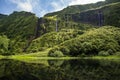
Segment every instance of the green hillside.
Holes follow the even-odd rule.
[[[36,52],[41,51],[45,49],[53,47],[60,44],[61,43],[70,39],[77,37],[79,35],[84,33],[84,32],[80,30],[68,29],[69,30],[64,30],[57,32],[51,32],[47,33],[44,35],[32,41],[31,44],[28,49],[29,52]]]
[[[19,54],[30,53],[40,53],[46,51],[44,52],[49,52],[49,56],[55,56],[59,54],[61,54],[61,56],[65,55],[70,56],[91,55],[96,55],[100,54],[107,55],[111,55],[114,53],[119,52],[120,42],[119,33],[120,35],[119,28],[115,28],[120,26],[120,4],[119,0],[106,0],[106,1],[90,4],[81,5],[69,6],[66,8],[60,11],[46,14],[44,17],[39,18],[33,13],[23,11],[19,12],[16,12],[16,11],[9,15],[0,14],[0,54],[5,55]],[[103,20],[103,24],[99,25],[98,13],[102,13]],[[106,26],[108,27],[102,27],[102,25]],[[115,27],[111,27],[112,26],[113,26]]]
[[[56,15],[60,20],[62,22],[66,24],[66,26],[69,25],[69,26],[73,25],[77,26],[73,23],[85,23],[94,25],[99,26],[100,18],[99,19],[99,14],[102,14],[102,18],[101,22],[102,24],[100,25],[108,25],[115,26],[119,27],[120,17],[119,18],[120,14],[120,5],[119,7],[120,3],[119,0],[105,0],[107,1],[100,2],[93,4],[80,5],[70,6],[60,11],[53,13],[49,13],[44,16],[47,17],[51,17]]]
[[[102,1],[95,3],[90,4],[80,5],[69,6],[60,11],[46,14],[45,16],[51,16],[58,15],[58,16],[63,18],[65,16],[63,15],[69,14],[80,13],[80,12],[94,8],[95,8],[109,4],[113,3],[120,2],[119,0],[105,0],[107,1]]]
[[[49,51],[49,55],[54,55],[55,52],[58,51],[62,52],[64,55],[76,56],[85,55],[110,55],[114,54],[119,51],[120,51],[120,29],[118,28],[113,27],[109,26],[105,26],[97,29],[92,29],[87,31],[83,34],[78,36],[77,37],[64,42],[59,45],[60,46],[55,47]]]
[[[7,35],[9,39],[10,38],[13,38],[18,37],[28,39],[29,37],[34,35],[35,27],[36,27],[37,17],[34,16],[36,15],[31,13],[25,12],[15,12],[11,14],[5,18],[0,22],[1,26],[0,24],[0,33],[3,34]]]
[[[0,14],[0,20],[1,20],[7,17],[7,15]]]
[[[15,12],[13,13],[8,16],[7,16],[0,21],[0,33],[1,35],[5,35],[10,39],[9,46],[8,50],[11,55],[13,52],[16,53],[22,52],[24,48],[25,48],[27,43],[28,43],[28,39],[29,41],[33,36],[34,38],[35,32],[35,31],[37,23],[38,18],[35,16],[35,14],[30,13],[22,11],[23,12]]]
[[[73,21],[78,22],[88,23],[91,24],[95,25],[99,25],[99,16],[97,15],[101,14],[103,17],[102,25],[109,25],[119,27],[120,23],[120,5],[119,7],[120,3],[120,2],[116,3],[113,3],[108,5],[102,6],[98,8],[85,11],[84,11],[80,13],[72,14],[73,18]]]

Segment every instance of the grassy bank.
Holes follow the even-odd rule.
[[[120,56],[118,55],[104,56],[97,56],[83,57],[72,57],[68,56],[64,57],[54,57],[42,56],[38,54],[40,53],[32,53],[30,54],[18,55],[4,56],[0,55],[0,59],[11,59],[23,61],[27,61],[38,60],[64,60],[77,59],[100,59],[113,60],[119,60],[120,58]]]
[[[3,59],[5,57],[1,55],[0,54],[0,59]]]
[[[94,56],[89,58],[94,59],[102,59],[113,60],[120,59],[120,56],[118,55],[112,55],[110,56]]]
[[[107,60],[120,60],[120,56],[116,55],[108,56],[99,56],[85,57],[68,57],[70,56],[62,57],[43,57],[33,56],[27,55],[29,56],[25,55],[12,55],[14,56],[10,56],[6,58],[11,59],[17,60],[29,62],[35,62],[35,60],[38,64],[39,61],[46,60],[66,60],[79,59],[95,59],[104,60],[102,59]]]
[[[98,56],[84,57],[68,57],[70,56],[62,57],[48,57],[48,53],[49,49],[47,50],[35,53],[26,54],[18,55],[4,56],[0,55],[0,59],[12,59],[21,61],[31,63],[39,63],[48,65],[48,60],[64,60],[79,59],[95,59],[104,60],[102,59],[107,60],[115,60],[119,61],[120,60],[120,56],[118,55],[104,56]]]

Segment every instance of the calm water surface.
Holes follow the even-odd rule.
[[[45,59],[45,63],[46,61],[48,65],[47,65],[43,63],[28,63],[12,60],[0,60],[0,80],[120,80],[120,61],[116,61],[98,60],[85,60],[79,59],[81,60],[46,60]],[[44,61],[40,61],[43,62],[44,62]]]

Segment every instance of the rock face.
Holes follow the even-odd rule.
[[[90,10],[90,11],[78,13],[79,14],[72,15],[72,17],[73,21],[78,22],[80,22],[90,24],[99,26],[103,26],[104,24],[104,15],[102,11],[98,10]]]
[[[115,3],[110,5],[109,5],[101,7],[101,8],[90,10],[81,12],[81,13],[72,14],[71,16],[72,16],[73,21],[78,22],[86,23],[95,25],[100,26],[105,25],[109,25],[119,27],[120,21],[120,5],[119,7],[120,3]]]
[[[45,15],[45,17],[48,16],[52,16],[56,15],[62,20],[68,22],[68,20],[71,21],[75,22],[80,23],[80,22],[99,26],[105,25],[109,25],[119,27],[120,25],[119,26],[120,22],[120,1],[118,0],[105,0],[107,1],[99,2],[94,4],[80,5],[70,6],[60,11],[51,13]],[[66,16],[66,20],[65,18]]]

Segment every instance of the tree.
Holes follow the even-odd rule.
[[[0,54],[4,54],[8,53],[9,40],[7,37],[8,36],[2,35],[4,36],[0,36]]]

